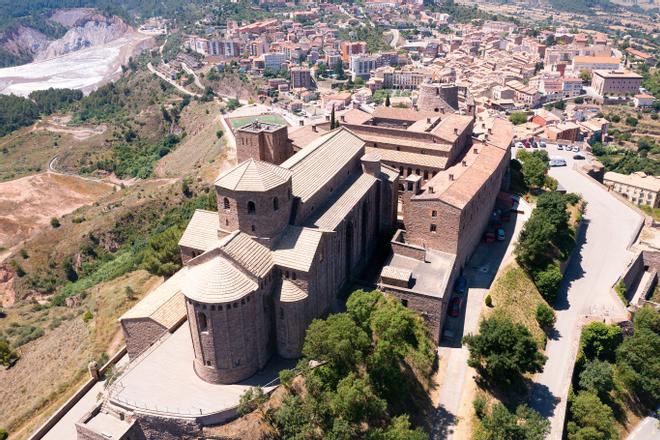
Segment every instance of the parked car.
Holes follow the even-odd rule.
[[[550,160],[550,166],[553,167],[560,167],[565,166],[567,165],[565,160],[562,158],[555,158]]]
[[[564,149],[563,145],[559,144],[558,143],[557,148],[558,150],[562,150]]]
[[[573,159],[576,160],[585,160],[585,156],[579,153],[574,155],[573,154]]]
[[[466,293],[468,281],[467,283],[467,278],[463,276],[459,276],[459,277],[456,281],[454,287],[454,291],[457,293],[461,294]]]
[[[518,141],[518,142],[515,143],[515,147],[518,148],[524,148],[524,144],[523,143]]]
[[[580,152],[580,148],[576,146],[574,146],[572,150],[573,152],[578,153]]]
[[[533,148],[538,148],[538,143],[536,141],[532,141],[531,146]]]
[[[449,307],[449,316],[453,317],[457,317],[460,316],[462,302],[461,298],[455,297],[451,300]]]
[[[497,231],[497,240],[500,241],[504,241],[506,237],[505,236],[505,232],[503,228],[498,228]]]
[[[483,241],[487,243],[491,243],[491,242],[495,241],[495,234],[492,232],[489,231],[485,233],[483,237]]]
[[[539,146],[542,148],[546,148],[547,145],[546,145],[545,141],[540,141]]]

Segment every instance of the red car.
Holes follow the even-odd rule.
[[[457,317],[460,315],[462,300],[458,297],[454,297],[451,301],[449,307],[449,316],[453,317]]]

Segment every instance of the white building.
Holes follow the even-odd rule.
[[[265,70],[274,71],[279,71],[282,67],[283,64],[287,61],[287,57],[285,53],[279,52],[271,52],[263,55],[264,67]]]
[[[350,58],[349,68],[352,74],[353,81],[358,77],[365,79],[369,78],[372,71],[376,69],[377,56],[373,55],[359,54],[361,55],[352,55]]]

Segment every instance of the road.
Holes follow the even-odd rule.
[[[550,440],[561,440],[566,408],[567,396],[575,360],[582,325],[588,317],[617,319],[626,317],[626,309],[611,288],[634,255],[627,249],[635,240],[642,224],[641,216],[611,195],[596,182],[573,168],[572,153],[560,151],[553,145],[548,147],[550,156],[563,156],[569,166],[551,169],[550,173],[567,191],[581,194],[588,204],[585,216],[585,223],[578,237],[575,252],[566,270],[555,307],[557,313],[556,334],[548,340],[546,348],[547,361],[542,372],[536,376],[529,404],[552,422]]]
[[[629,435],[625,440],[645,440],[660,439],[660,422],[657,417],[646,417]]]
[[[160,78],[167,82],[176,88],[183,93],[192,96],[199,97],[202,95],[195,93],[191,92],[167,77],[160,72],[155,69],[151,63],[148,63],[147,66],[150,71],[155,74]]]
[[[485,296],[498,271],[510,260],[514,244],[524,224],[529,217],[531,209],[522,199],[519,206],[524,213],[512,215],[510,222],[504,224],[507,240],[502,242],[480,243],[464,271],[469,287],[465,295],[463,313],[460,318],[446,317],[443,336],[438,352],[441,364],[447,365],[442,375],[443,379],[440,385],[439,405],[431,436],[432,440],[460,438],[459,434],[454,432],[457,424],[461,417],[468,417],[462,409],[471,407],[471,402],[466,402],[465,385],[472,370],[467,365],[469,350],[459,342],[464,334],[477,333],[479,320]],[[446,336],[452,334],[451,339]]]
[[[394,49],[397,49],[400,36],[400,33],[398,29],[394,28],[393,28],[388,31],[392,34],[392,41],[390,42],[390,46]]]

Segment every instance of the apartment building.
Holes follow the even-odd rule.
[[[630,71],[620,70],[594,70],[592,77],[592,86],[595,92],[600,96],[611,95],[625,95],[630,94],[634,95],[639,93],[639,89],[643,78],[642,76]]]
[[[603,182],[611,190],[620,194],[632,202],[638,205],[647,205],[653,208],[660,208],[660,201],[657,196],[660,191],[660,177],[645,174],[644,172],[637,172],[627,175],[614,172],[605,172]]]

